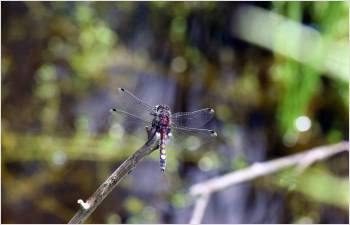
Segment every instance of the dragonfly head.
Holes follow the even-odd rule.
[[[170,107],[164,104],[159,104],[161,105],[156,105],[154,108],[154,109],[158,114],[167,113],[165,114],[170,114]]]

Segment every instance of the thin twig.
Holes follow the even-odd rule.
[[[297,166],[298,171],[305,169],[313,163],[317,161],[325,159],[341,152],[348,151],[349,146],[348,142],[344,141],[337,144],[330,145],[318,147],[308,150],[304,152],[261,163],[255,163],[251,166],[241,170],[229,173],[220,177],[215,178],[208,180],[204,182],[193,185],[190,189],[190,194],[194,196],[207,196],[215,192],[219,191],[235,184],[247,181],[263,176],[274,173],[282,169],[292,166]],[[195,222],[200,223],[201,219]],[[194,210],[193,214],[197,213]],[[201,210],[205,211],[205,208]]]
[[[199,196],[194,207],[193,213],[190,222],[190,224],[198,224],[201,222],[205,212],[208,202],[209,202],[210,194],[204,194],[200,196]]]
[[[235,184],[250,180],[262,176],[276,172],[284,168],[289,167],[295,165],[299,165],[310,162],[310,158],[314,159],[313,161],[321,160],[329,157],[335,154],[348,150],[348,142],[342,142],[337,144],[318,147],[312,149],[305,152],[300,153],[261,163],[255,163],[251,166],[244,169],[227,174],[220,177],[211,179],[207,181],[193,185],[190,189],[191,195],[200,195],[200,194],[216,192],[229,186]]]
[[[100,204],[104,199],[115,187],[124,177],[130,173],[143,158],[151,153],[157,149],[155,134],[155,130],[149,130],[147,127],[146,129],[148,137],[148,141],[138,150],[132,155],[127,158],[103,183],[86,202],[80,199],[78,200],[78,204],[82,207],[78,211],[68,223],[73,224],[83,223],[90,215]]]

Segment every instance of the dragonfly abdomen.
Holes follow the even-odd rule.
[[[160,148],[160,168],[162,172],[164,172],[166,167],[166,156],[167,158],[166,149],[166,136],[165,134],[161,134],[160,145],[159,150]]]

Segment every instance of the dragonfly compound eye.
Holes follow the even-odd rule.
[[[155,111],[157,111],[158,112],[160,105],[157,105],[154,107]]]
[[[210,131],[211,135],[212,136],[217,136],[217,133],[213,130]]]

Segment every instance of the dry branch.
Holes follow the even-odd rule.
[[[104,199],[115,187],[124,177],[130,173],[143,158],[153,152],[158,147],[156,143],[155,130],[149,130],[147,127],[146,129],[148,136],[148,141],[138,150],[132,155],[127,158],[103,183],[86,202],[80,199],[78,200],[78,204],[82,207],[78,211],[69,222],[71,224],[83,223],[90,215],[100,204]]]
[[[192,217],[191,221],[195,219],[195,223],[199,224],[201,221],[204,214],[199,214],[202,217],[198,217],[198,209],[199,205],[203,202],[202,196],[208,196],[214,192],[216,192],[236,184],[254,179],[263,176],[274,173],[288,167],[293,166],[297,166],[298,173],[302,171],[313,163],[317,161],[325,159],[331,156],[339,153],[344,151],[348,151],[349,146],[348,142],[344,141],[337,144],[330,145],[318,147],[308,150],[304,152],[284,157],[278,159],[260,163],[255,163],[249,167],[238,171],[232,172],[228,174],[215,178],[208,180],[204,182],[193,185],[190,189],[190,194],[194,196],[199,196]],[[199,209],[204,213],[206,204]]]

